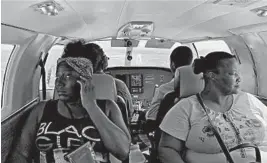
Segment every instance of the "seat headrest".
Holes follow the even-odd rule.
[[[117,92],[114,78],[112,76],[105,74],[93,74],[92,77],[92,82],[94,85],[95,89],[96,99],[101,100],[105,100],[109,99],[110,100],[117,101]],[[58,96],[56,90],[54,94],[54,99],[58,99]]]
[[[104,74],[93,74],[92,79],[92,83],[93,83],[95,87],[96,99],[107,100],[107,99],[115,101],[117,100],[117,93],[116,86],[114,78],[110,75]]]
[[[204,81],[202,73],[197,75],[197,74],[194,73],[192,65],[187,65],[189,66],[183,66],[176,69],[175,76],[175,88],[179,87],[180,93],[180,98],[182,98],[190,96],[196,94],[200,92],[204,89]]]

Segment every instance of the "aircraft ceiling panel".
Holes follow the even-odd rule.
[[[201,38],[208,36],[213,37],[221,37],[230,35],[229,29],[266,22],[266,17],[260,17],[250,11],[252,8],[267,5],[267,1],[260,1],[246,7],[241,7],[216,4],[210,3],[206,0],[190,1],[139,1],[125,0],[111,1],[97,1],[85,0],[81,1],[67,0],[56,0],[64,9],[56,16],[47,16],[34,11],[30,6],[44,1],[15,1],[13,0],[9,1],[5,0],[0,3],[2,3],[2,23],[8,24],[28,29],[42,33],[46,33],[51,35],[81,38],[92,40],[105,37],[116,36],[117,30],[123,25],[131,21],[153,21],[155,25],[155,30],[153,36],[157,37],[170,38],[177,40],[181,40]]]

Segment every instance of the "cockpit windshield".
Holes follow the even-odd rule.
[[[145,48],[146,41],[140,41],[138,47],[134,47],[132,51],[132,58],[130,66],[134,66],[139,67],[143,66],[160,67],[164,67],[169,68],[169,57],[173,49],[181,45],[180,43],[176,43],[169,49],[149,48]],[[93,43],[100,45],[103,49],[106,55],[110,58],[109,61],[109,67],[112,67],[125,66],[125,62],[126,48],[124,47],[111,47],[111,45],[110,41],[96,41]]]

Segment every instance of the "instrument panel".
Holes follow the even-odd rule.
[[[131,89],[130,90],[131,94],[139,94],[143,93],[144,89],[143,91],[143,74],[130,74],[130,86],[127,87]]]
[[[171,80],[173,76],[170,70],[171,69],[166,68],[152,67],[113,67],[107,69],[106,73],[112,75],[112,76],[121,80],[124,81],[128,88],[132,96],[134,106],[135,105],[140,105],[142,109],[148,109],[151,103],[152,98],[153,98],[156,87],[161,85]]]

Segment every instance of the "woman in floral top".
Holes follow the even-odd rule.
[[[225,156],[210,126],[207,115],[211,120],[216,127],[224,143],[228,149],[232,148],[240,144],[249,143],[259,146],[261,152],[262,162],[267,162],[267,148],[266,143],[267,137],[266,133],[267,125],[267,108],[264,104],[251,94],[243,92],[239,90],[241,78],[239,72],[239,65],[234,55],[224,52],[214,52],[209,54],[204,58],[196,59],[194,63],[194,72],[197,74],[202,72],[205,83],[205,89],[199,94],[207,110],[206,114],[199,102],[196,95],[183,99],[174,106],[166,115],[160,127],[163,132],[159,147],[159,155],[163,163],[226,163],[227,161]],[[255,153],[254,149],[244,149],[239,149],[230,153],[235,163],[246,163],[255,161]]]

